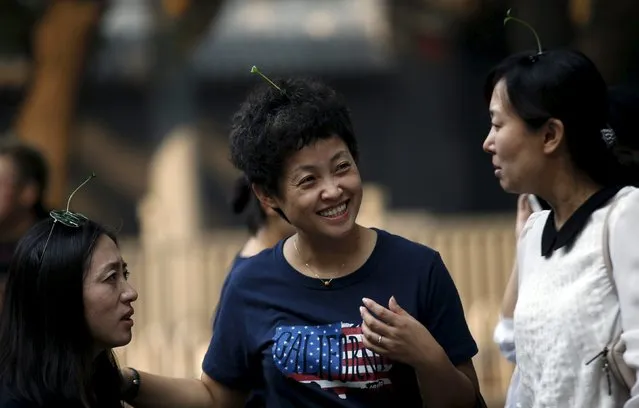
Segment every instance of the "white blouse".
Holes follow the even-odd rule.
[[[589,408],[605,408],[612,407],[639,408],[639,382],[633,386],[630,401],[611,374],[612,392],[610,396],[606,375],[602,368],[602,357],[589,365],[585,364],[599,353],[610,340],[615,328],[617,311],[621,308],[621,322],[627,347],[624,359],[631,368],[639,370],[639,189],[627,187],[619,191],[613,200],[592,213],[588,222],[571,245],[557,249],[547,259],[541,255],[542,234],[549,212],[545,211],[532,214],[523,230],[518,243],[519,293],[514,315],[515,337],[519,375],[518,406],[524,408],[568,407]],[[614,199],[620,200],[612,211],[609,221],[610,251],[618,296],[607,276],[603,255],[603,223]]]

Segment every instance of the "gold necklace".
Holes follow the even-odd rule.
[[[327,280],[323,279],[312,269],[308,263],[304,261],[298,248],[297,243],[298,238],[296,237],[293,243],[295,249],[299,258],[304,264],[309,271],[316,276],[316,278],[320,280],[324,285],[326,287],[330,286],[331,283],[334,278],[331,278]],[[340,268],[342,269],[343,268],[345,264],[343,263]]]

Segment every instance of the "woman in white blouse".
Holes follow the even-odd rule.
[[[639,384],[629,391],[603,370],[604,358],[597,358],[590,364],[585,364],[600,354],[616,330],[622,330],[627,349],[623,359],[635,372],[639,366],[639,252],[636,248],[636,238],[639,231],[639,190],[629,186],[639,182],[639,172],[631,154],[622,154],[615,133],[609,126],[607,86],[594,64],[584,54],[569,50],[552,50],[539,53],[521,53],[507,58],[492,71],[487,80],[485,92],[490,104],[492,128],[484,143],[484,150],[491,154],[495,174],[504,190],[513,193],[529,193],[537,195],[550,204],[552,210],[533,213],[522,230],[518,244],[517,266],[518,276],[517,303],[514,314],[514,332],[519,378],[517,406],[528,408],[555,407],[639,407]],[[609,219],[609,240],[616,290],[608,278],[604,262],[603,235],[604,221],[612,204],[617,201]],[[615,317],[621,309],[620,323]]]

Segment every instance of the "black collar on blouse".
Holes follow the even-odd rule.
[[[554,251],[567,245],[571,245],[588,222],[592,213],[606,204],[622,188],[619,186],[606,187],[598,191],[586,200],[571,216],[561,228],[557,231],[555,226],[554,217],[554,212],[551,210],[543,230],[541,244],[541,254],[545,257],[550,257]]]

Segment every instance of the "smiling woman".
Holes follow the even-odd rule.
[[[0,407],[65,407],[102,408],[120,407],[121,378],[111,349],[129,344],[131,335],[133,309],[131,305],[137,298],[137,294],[127,281],[128,273],[114,236],[97,223],[87,220],[78,226],[68,226],[57,220],[49,219],[34,226],[20,241],[10,267],[5,305],[0,323]]]
[[[214,325],[214,334],[204,360],[202,382],[166,379],[141,372],[139,395],[133,402],[135,406],[241,407],[251,390],[262,389],[266,406],[343,407],[433,406],[472,407],[482,404],[472,361],[478,350],[467,326],[457,290],[439,254],[432,249],[379,229],[364,228],[356,222],[362,199],[362,182],[358,166],[358,147],[347,107],[335,91],[318,81],[287,79],[256,88],[234,117],[231,138],[231,161],[245,174],[259,200],[291,224],[296,234],[244,262],[229,276]]]

